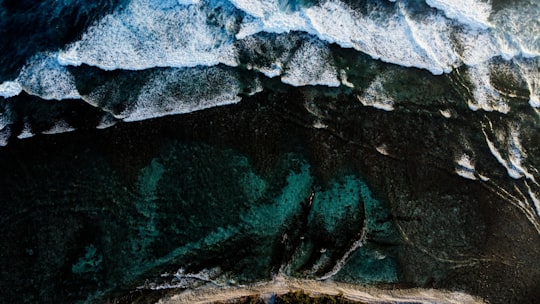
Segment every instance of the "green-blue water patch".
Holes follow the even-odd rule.
[[[323,221],[327,231],[330,233],[334,233],[339,226],[347,217],[354,216],[354,213],[358,211],[358,205],[362,202],[360,194],[363,184],[358,178],[352,175],[348,175],[333,182],[329,188],[317,191],[314,195],[309,218],[310,223],[314,221],[315,216],[319,216]]]
[[[74,274],[79,274],[90,273],[99,271],[102,265],[103,258],[102,254],[98,252],[96,247],[92,244],[85,247],[85,253],[76,263],[72,265],[71,269]]]
[[[130,222],[131,235],[126,238],[124,258],[126,265],[124,281],[128,281],[157,267],[175,265],[195,271],[205,268],[220,266],[241,276],[252,277],[256,273],[260,279],[270,274],[270,259],[274,243],[285,226],[294,224],[293,217],[301,211],[301,204],[309,195],[314,183],[309,164],[300,156],[286,153],[271,172],[263,176],[255,172],[246,157],[230,149],[195,143],[172,142],[163,146],[161,153],[142,168],[134,188],[135,197],[132,201],[136,215]],[[235,250],[245,254],[230,255]]]
[[[361,283],[386,283],[397,282],[399,278],[399,267],[396,261],[395,256],[400,240],[399,232],[393,221],[392,213],[389,205],[373,196],[371,191],[365,182],[361,182],[359,188],[364,206],[365,216],[366,242],[356,252],[351,255],[348,261],[340,271],[336,275],[336,279],[350,282]]]
[[[392,213],[389,204],[374,197],[367,184],[363,183],[360,188],[366,216],[366,226],[368,235],[368,239],[383,240],[386,242],[397,242],[400,238],[396,227],[393,221]]]
[[[375,198],[365,181],[357,175],[352,174],[338,176],[332,181],[321,186],[314,187],[310,197],[306,226],[300,236],[289,232],[289,237],[302,237],[300,241],[289,255],[288,265],[284,269],[285,274],[301,277],[317,278],[331,276],[336,271],[335,279],[349,281],[366,283],[373,282],[395,282],[398,277],[398,267],[393,257],[395,246],[398,242],[399,237],[392,221],[391,211],[387,204]],[[365,236],[364,241],[358,249],[355,244]],[[380,241],[387,245],[376,244]],[[292,228],[288,231],[297,231]]]
[[[291,171],[287,177],[287,184],[276,198],[274,198],[270,204],[262,204],[249,210],[242,218],[246,226],[255,233],[262,235],[276,235],[286,220],[296,213],[300,212],[301,204],[310,193],[312,185],[313,179],[310,173],[309,166],[306,162],[301,167],[299,172]]]

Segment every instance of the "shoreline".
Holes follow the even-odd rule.
[[[412,288],[408,289],[387,289],[327,281],[317,281],[313,280],[278,277],[271,281],[236,287],[215,287],[207,286],[194,290],[185,290],[161,299],[156,303],[165,304],[174,304],[191,303],[195,304],[214,303],[232,303],[236,300],[251,296],[257,296],[263,299],[270,299],[275,295],[281,295],[299,291],[308,294],[311,298],[325,295],[334,296],[340,296],[347,300],[362,303],[422,303],[431,304],[435,303],[442,304],[474,304],[487,303],[480,298],[464,293],[433,289]]]

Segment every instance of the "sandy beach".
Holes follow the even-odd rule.
[[[230,287],[205,287],[195,290],[185,291],[167,298],[162,299],[157,303],[164,304],[173,304],[190,303],[195,304],[223,302],[228,302],[248,296],[253,295],[258,295],[264,299],[269,299],[274,295],[279,295],[294,291],[302,291],[312,296],[323,295],[341,295],[346,299],[353,301],[372,303],[408,303],[467,304],[486,303],[481,299],[464,293],[430,289],[384,289],[325,281],[304,280],[279,277],[271,281],[260,283],[248,286]]]

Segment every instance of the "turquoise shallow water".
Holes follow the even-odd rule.
[[[366,228],[369,237],[397,242],[398,235],[390,226],[388,210],[373,198],[367,184],[357,177],[348,175],[340,177],[323,187],[317,186],[309,164],[301,155],[283,154],[276,167],[262,176],[254,172],[247,159],[229,150],[223,150],[204,145],[187,146],[180,144],[171,146],[157,159],[153,159],[149,166],[143,169],[139,181],[142,200],[136,203],[137,211],[147,219],[146,223],[139,223],[139,233],[132,242],[138,243],[136,257],[142,260],[148,248],[154,248],[151,254],[160,262],[175,260],[183,266],[198,271],[184,255],[191,256],[194,249],[207,260],[206,268],[220,267],[225,272],[230,271],[240,278],[259,279],[267,278],[272,273],[284,272],[289,275],[320,276],[333,267]],[[243,238],[252,239],[248,249],[253,252],[253,256],[233,257],[238,264],[216,261],[214,255],[223,254],[219,249],[221,245]],[[381,255],[388,254],[382,247]],[[161,255],[156,254],[155,250],[162,251]],[[369,275],[365,280],[370,281]]]
[[[134,182],[128,184],[102,160],[99,168],[94,165],[97,156],[90,153],[75,154],[73,160],[59,158],[34,169],[32,176],[16,176],[13,185],[25,180],[32,185],[28,188],[39,201],[27,202],[29,215],[12,220],[27,224],[37,219],[49,228],[46,234],[38,227],[22,232],[4,232],[4,243],[12,233],[19,233],[20,240],[29,240],[27,246],[20,244],[11,248],[9,252],[27,256],[18,262],[29,265],[37,261],[49,261],[43,267],[57,287],[48,290],[49,296],[75,300],[94,296],[108,290],[147,280],[146,286],[172,285],[176,282],[160,282],[159,273],[173,273],[182,268],[192,273],[219,268],[212,279],[227,277],[245,283],[268,279],[278,273],[294,276],[318,278],[331,270],[350,248],[352,241],[367,229],[367,243],[379,236],[387,240],[398,235],[389,229],[389,211],[375,199],[365,182],[356,175],[337,176],[325,184],[313,176],[311,166],[305,156],[290,152],[278,155],[277,163],[263,172],[256,170],[245,155],[231,149],[202,143],[173,141],[160,146],[159,152],[140,169]],[[343,271],[356,273],[354,280],[365,282],[392,282],[397,280],[399,268],[394,264],[387,275],[372,276],[391,264],[377,262],[372,254],[391,255],[393,251],[383,247],[368,250],[351,258],[355,263]],[[3,188],[3,200],[11,205],[21,204],[20,199],[12,196],[17,190]],[[86,289],[87,295],[69,289],[59,295],[57,288],[75,283]],[[63,166],[63,170],[42,180],[36,178],[58,166]],[[100,207],[90,203],[98,198],[104,203]],[[29,239],[34,232],[39,239],[36,244]],[[58,245],[46,247],[50,241]],[[370,267],[364,265],[371,258]],[[63,193],[58,197],[56,188]],[[63,275],[54,275],[59,270]]]

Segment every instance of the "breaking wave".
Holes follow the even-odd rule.
[[[292,87],[318,86],[336,89],[356,97],[363,105],[392,112],[408,100],[389,88],[407,70],[416,69],[430,71],[433,81],[446,77],[455,78],[464,91],[465,102],[471,110],[509,114],[513,108],[513,100],[527,99],[533,109],[540,108],[540,4],[536,1],[522,1],[504,4],[485,0],[427,0],[423,2],[390,1],[382,0],[363,3],[341,0],[306,1],[284,0],[169,0],[162,1],[132,0],[122,2],[80,33],[79,38],[59,48],[38,52],[27,58],[16,79],[1,79],[0,96],[9,101],[23,92],[47,100],[81,100],[105,112],[98,129],[110,126],[119,120],[133,121],[189,112],[240,102],[243,96],[255,94],[265,89],[262,80],[272,78]],[[1,144],[5,145],[12,131],[9,127],[18,118],[11,115],[9,102],[3,102]],[[393,67],[380,70],[372,77],[357,77],[369,69],[364,65],[357,65],[358,54],[371,58],[372,63]],[[471,178],[471,165],[465,156],[458,160],[460,175]],[[23,128],[15,136],[25,138],[33,135],[33,127],[22,117]],[[60,121],[53,121],[49,125],[58,127],[41,133],[54,133],[73,129]],[[505,167],[516,162],[511,160],[500,160]],[[344,51],[356,54],[344,56],[337,54]],[[452,115],[444,109],[439,109],[448,118]],[[513,169],[509,169],[510,176],[516,176]]]

